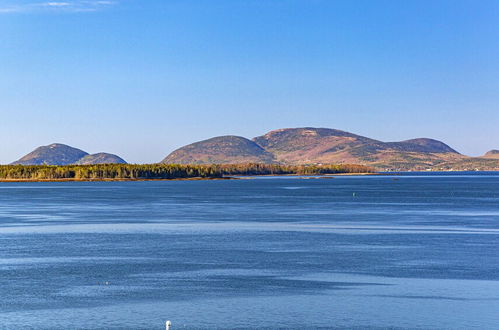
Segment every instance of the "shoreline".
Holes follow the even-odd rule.
[[[306,179],[331,179],[338,176],[398,176],[406,174],[407,175],[419,173],[432,174],[438,173],[455,174],[466,172],[480,173],[481,172],[495,172],[499,173],[499,171],[408,171],[404,172],[378,172],[348,173],[326,174],[273,174],[251,175],[238,175],[219,177],[201,177],[179,178],[107,178],[85,179],[66,178],[58,179],[0,179],[0,183],[20,183],[24,182],[28,183],[41,182],[128,182],[151,181],[197,181],[220,180],[245,180],[254,179],[260,177],[294,177]]]
[[[189,181],[212,180],[233,180],[238,179],[233,177],[211,178],[195,177],[190,178],[161,178],[155,179],[141,178],[131,179],[133,178],[123,179],[124,178],[115,179],[111,178],[107,179],[76,179],[72,178],[62,179],[0,179],[0,183],[19,182],[120,182],[151,181]]]
[[[384,175],[382,174],[377,172],[371,173],[367,172],[363,172],[361,173],[348,173],[326,174],[275,174],[253,175],[238,175],[234,177],[237,179],[248,179],[260,177],[295,177],[316,178],[325,178],[339,176],[363,176],[380,175]]]
[[[243,175],[220,177],[202,177],[180,178],[115,178],[80,179],[71,178],[53,179],[0,179],[0,183],[35,182],[127,182],[150,181],[194,181],[217,180],[238,180],[251,179],[259,177],[309,177],[314,179],[329,178],[335,177],[335,176],[380,175],[379,173],[339,173],[337,174],[313,174],[309,175],[305,174],[301,175],[297,174],[285,174],[255,175]]]

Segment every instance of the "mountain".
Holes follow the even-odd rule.
[[[75,162],[76,165],[82,165],[103,164],[126,164],[127,162],[118,156],[113,154],[105,153],[97,153],[95,154],[87,155]]]
[[[484,158],[495,159],[499,159],[499,150],[491,150],[487,152],[483,157]]]
[[[63,144],[55,143],[47,146],[42,146],[37,148],[17,161],[16,161],[11,164],[16,165],[44,165],[42,164],[51,165],[66,165],[71,164],[76,162],[87,155],[89,154],[77,148],[74,148]]]
[[[47,146],[42,146],[37,148],[17,161],[13,162],[12,165],[51,165],[90,164],[115,163],[126,163],[123,159],[115,155],[105,153],[101,153],[90,155],[86,152],[81,150],[64,144],[55,143]]]
[[[432,166],[444,160],[452,160],[463,157],[458,152],[442,142],[436,140],[424,138],[415,139],[398,142],[384,142],[347,132],[335,129],[306,127],[275,130],[252,140],[274,155],[278,163],[294,164],[341,163],[353,163],[371,165],[380,168],[404,168],[408,165],[421,167]]]
[[[411,170],[436,169],[440,166],[446,169],[453,169],[452,165],[460,167],[459,163],[467,159],[466,166],[474,166],[472,158],[461,154],[443,142],[426,138],[420,138],[397,142],[385,142],[340,130],[325,128],[304,127],[273,130],[263,135],[250,140],[240,137],[217,137],[188,145],[178,149],[166,157],[162,163],[193,163],[197,164],[258,162],[288,164],[328,164],[335,163],[340,164],[351,163],[375,166],[381,170]],[[481,165],[488,166],[494,163],[481,161]]]
[[[243,137],[235,136],[220,136],[188,145],[176,150],[160,162],[163,163],[190,164],[211,164],[216,163],[220,164],[252,162],[255,163],[274,163],[273,156],[256,143]]]
[[[426,138],[419,138],[398,142],[386,143],[387,145],[392,146],[396,149],[401,151],[410,152],[437,153],[449,153],[460,154],[458,152],[442,142],[437,140]]]

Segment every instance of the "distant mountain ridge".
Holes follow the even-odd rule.
[[[41,165],[45,164],[50,165],[68,165],[76,162],[80,159],[88,155],[88,153],[76,148],[71,147],[63,144],[58,143],[54,143],[46,146],[41,146],[19,159],[19,160],[12,163],[14,165]]]
[[[242,163],[273,163],[273,155],[265,150],[253,141],[239,136],[220,136],[188,145],[173,152],[160,162],[163,163],[199,164],[219,164]]]
[[[347,162],[372,165],[382,163],[388,159],[392,162],[401,161],[408,157],[417,157],[424,153],[425,159],[431,154],[433,158],[439,158],[444,155],[459,155],[459,153],[442,142],[423,138],[397,142],[384,142],[347,132],[335,129],[306,127],[304,128],[295,128],[274,130],[262,136],[257,137],[252,140],[269,152],[275,155],[275,160],[281,163],[296,164],[321,163],[343,163]]]
[[[463,155],[443,142],[427,138],[419,138],[396,142],[385,142],[344,131],[326,128],[302,127],[304,128],[290,128],[274,130],[250,140],[244,137],[232,135],[215,137],[184,146],[167,155],[161,162],[168,164],[226,164],[249,163],[281,164],[286,165],[351,164],[368,165],[383,171],[434,170],[499,170],[499,150],[492,150],[480,157],[471,157]],[[125,160],[116,155],[102,152],[94,154],[60,143],[54,143],[49,145],[39,147],[11,164],[32,165],[61,165],[126,164]]]
[[[499,159],[499,150],[492,150],[488,151],[483,157],[485,158],[494,159]]]
[[[194,143],[176,150],[166,157],[161,163],[195,164],[261,162],[295,165],[308,164],[344,164],[348,163],[374,166],[381,170],[413,170],[434,169],[438,167],[444,170],[453,169],[460,169],[461,162],[465,161],[467,167],[477,166],[473,169],[485,167],[496,166],[493,161],[484,161],[484,158],[474,158],[463,155],[443,142],[427,138],[420,138],[397,142],[385,142],[335,129],[325,128],[304,127],[302,128],[290,128],[274,130],[250,140],[242,137],[217,137]],[[452,168],[445,164],[452,164]],[[232,140],[238,140],[232,144]],[[497,167],[499,170],[499,161]]]
[[[79,165],[83,165],[104,164],[124,164],[128,163],[125,160],[118,156],[113,154],[105,153],[101,152],[103,153],[99,153],[88,155],[80,159],[76,162],[74,164]]]
[[[66,165],[75,164],[83,165],[111,163],[127,163],[123,159],[115,155],[106,153],[100,153],[91,155],[84,151],[64,144],[56,143],[39,147],[11,164],[12,165]]]

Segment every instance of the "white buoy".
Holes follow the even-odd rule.
[[[166,330],[170,330],[171,328],[171,322],[168,320],[165,325],[166,325]]]

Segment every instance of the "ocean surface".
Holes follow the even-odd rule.
[[[499,173],[467,174],[453,175],[342,176],[321,179],[285,177],[211,181],[20,183],[0,183],[0,329],[164,329],[165,320],[171,320],[174,329],[267,328],[300,329],[499,329]]]

